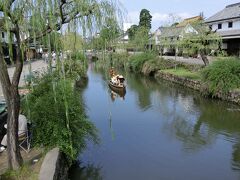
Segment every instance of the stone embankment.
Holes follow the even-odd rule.
[[[55,148],[53,149],[47,153],[42,164],[41,169],[39,175],[39,180],[64,180],[68,179],[68,172],[69,166],[67,162],[66,156],[61,152],[60,152],[59,148]]]
[[[167,80],[175,83],[180,84],[186,87],[196,90],[200,91],[201,89],[202,83],[199,81],[177,76],[169,73],[161,72],[163,71],[159,71],[155,74],[155,78],[158,79],[160,78],[161,79]]]
[[[163,72],[160,70],[156,72],[154,76],[157,79],[162,79],[176,83],[184,86],[195,90],[200,91],[204,88],[204,84],[201,81],[189,79],[184,77],[180,77],[175,75]],[[220,93],[218,93],[215,97],[223,100],[235,103],[240,105],[240,90],[232,90],[226,94]]]

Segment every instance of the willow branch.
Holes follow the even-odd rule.
[[[95,7],[96,6],[92,6],[88,11],[83,14],[79,14],[79,11],[74,12],[73,14],[65,17],[62,19],[61,17],[61,22],[59,22],[52,26],[48,25],[45,30],[44,30],[41,32],[37,34],[36,35],[35,39],[40,39],[41,38],[45,36],[49,33],[50,33],[55,30],[55,31],[59,31],[63,25],[69,23],[73,20],[78,19],[82,17],[88,16],[92,14],[93,14]],[[30,37],[22,41],[22,43],[25,43],[33,41],[34,39],[33,37]]]

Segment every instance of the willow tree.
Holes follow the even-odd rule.
[[[179,47],[183,49],[187,54],[191,55],[195,54],[199,54],[205,65],[205,66],[209,65],[208,54],[212,53],[210,52],[212,51],[216,51],[221,49],[221,45],[222,41],[220,36],[214,31],[213,31],[207,26],[201,22],[194,25],[195,29],[196,27],[197,32],[189,33],[184,33],[180,39],[179,44],[178,42]]]
[[[0,11],[3,16],[2,18],[3,24],[2,31],[8,32],[8,40],[7,44],[15,44],[16,52],[16,57],[14,60],[11,46],[9,46],[10,61],[15,62],[15,70],[12,78],[11,79],[8,73],[7,66],[4,59],[2,38],[0,44],[0,80],[7,105],[8,115],[7,123],[8,127],[7,132],[7,143],[8,165],[9,169],[17,169],[21,166],[23,162],[18,144],[18,118],[20,106],[20,98],[18,90],[19,82],[23,67],[24,57],[24,53],[27,49],[30,43],[34,43],[50,33],[54,31],[60,31],[65,24],[73,24],[77,29],[81,29],[85,33],[90,29],[96,29],[105,24],[105,17],[117,18],[117,13],[119,10],[116,2],[105,0],[5,0],[0,2]]]

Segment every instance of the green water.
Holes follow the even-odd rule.
[[[72,167],[70,174],[70,180],[87,179],[122,180],[176,180],[174,179],[191,180],[229,180],[240,179],[240,107],[229,103],[203,98],[199,93],[165,81],[156,81],[152,79],[125,73],[127,87],[124,99],[118,96],[111,98],[113,96],[107,84],[107,79],[103,70],[94,70],[92,66],[88,72],[89,78],[88,85],[84,92],[84,97],[89,118],[93,121],[99,130],[99,135],[101,139],[101,144],[97,146],[90,144],[85,152],[79,156],[79,164]]]

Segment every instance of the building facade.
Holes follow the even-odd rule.
[[[186,19],[185,19],[181,22],[176,24],[169,27],[161,27],[156,30],[154,34],[152,39],[154,40],[158,50],[161,55],[174,55],[179,54],[177,55],[182,55],[182,53],[181,49],[178,48],[178,43],[179,41],[185,34],[192,33],[198,34],[198,30],[197,29],[194,25],[195,24],[202,20],[202,17],[200,16],[196,16]]]
[[[208,18],[205,22],[212,30],[217,32],[222,38],[223,42],[222,49],[226,51],[228,55],[233,55],[240,56],[240,3],[236,3],[227,6],[222,10],[218,12],[212,16]]]

